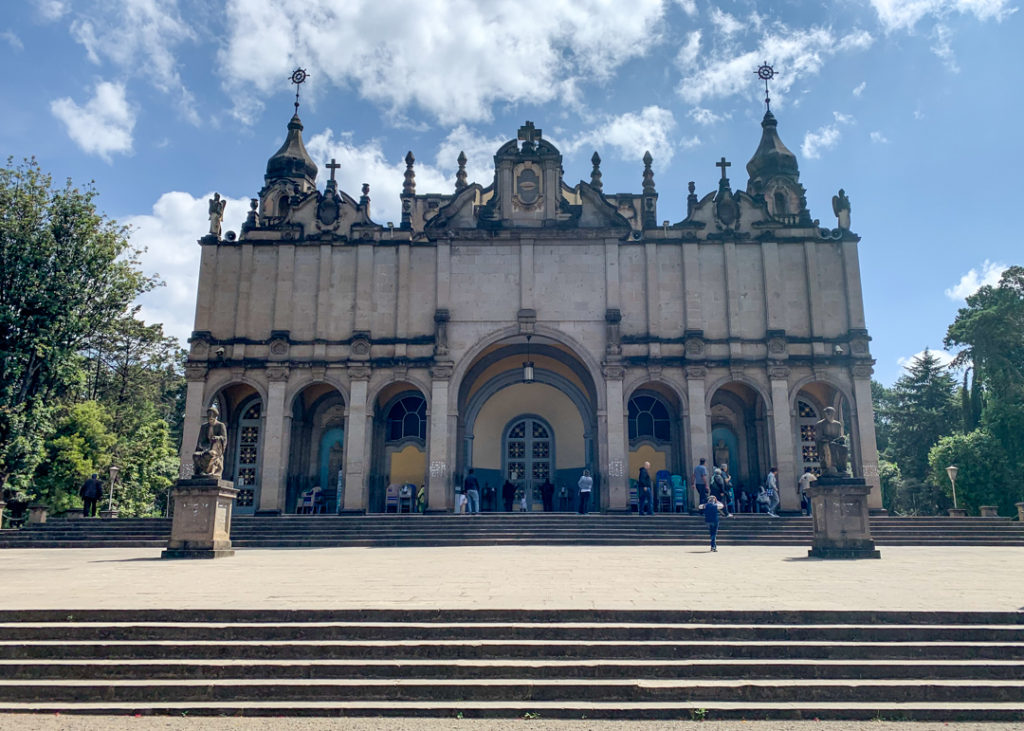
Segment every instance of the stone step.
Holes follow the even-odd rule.
[[[535,659],[465,660],[438,661],[408,658],[398,664],[390,660],[353,659],[349,660],[199,659],[92,659],[0,660],[0,675],[11,680],[72,679],[100,682],[109,679],[176,679],[355,678],[432,678],[473,679],[518,677],[527,679],[538,678],[672,678],[739,679],[752,677],[778,679],[948,679],[972,682],[977,679],[1022,680],[1021,662],[1010,660],[876,660],[872,661],[775,659],[607,660],[568,661]]]
[[[338,701],[166,702],[142,706],[136,703],[89,702],[77,704],[46,702],[0,702],[0,713],[81,713],[95,715],[121,715],[143,711],[149,714],[186,716],[397,717],[525,719],[729,720],[744,721],[752,718],[769,720],[960,721],[1016,722],[1024,715],[1024,704],[1013,702],[991,703],[965,702],[804,702],[754,703],[729,701],[628,703],[601,701],[544,702],[540,701],[491,702],[481,701],[431,701],[409,702]]]
[[[320,700],[378,702],[429,701],[630,702],[734,702],[765,703],[825,701],[835,703],[887,701],[897,696],[903,703],[938,703],[959,702],[1024,704],[1024,680],[973,680],[968,685],[959,680],[836,680],[818,679],[797,680],[675,679],[618,680],[600,679],[545,679],[512,677],[489,679],[439,679],[429,678],[351,679],[347,680],[312,678],[291,679],[173,680],[108,680],[101,685],[77,680],[52,680],[42,681],[0,679],[0,702],[47,702],[57,695],[65,702],[162,703],[209,701],[248,702],[273,701],[303,702]]]

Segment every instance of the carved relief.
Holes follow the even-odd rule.
[[[685,342],[685,353],[687,357],[702,357],[705,352],[705,344],[703,339],[698,337],[688,337]]]
[[[266,369],[266,373],[268,381],[273,382],[287,381],[289,374],[289,369],[284,366],[273,366]]]
[[[783,380],[788,379],[790,372],[790,368],[783,366],[773,366],[768,369],[768,376],[774,380]]]
[[[351,352],[352,356],[362,359],[367,359],[370,353],[371,345],[368,333],[356,331],[353,336],[351,347]]]
[[[348,374],[351,381],[368,380],[371,374],[371,368],[367,366],[356,365],[348,367]]]
[[[707,369],[702,366],[687,366],[685,370],[688,379],[702,379],[706,377]]]
[[[541,199],[543,193],[542,184],[542,172],[539,166],[531,162],[527,162],[517,165],[514,169],[514,201],[524,208],[529,209],[534,207]]]

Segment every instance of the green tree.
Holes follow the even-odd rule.
[[[98,212],[95,205],[96,192],[91,187],[81,191],[69,181],[57,188],[33,159],[17,165],[9,157],[6,167],[0,169],[0,489],[12,480],[25,485],[42,456],[45,436],[52,430],[53,404],[84,379],[78,352],[84,344],[125,312],[132,301],[155,283],[140,272],[137,259],[138,250],[131,246],[125,229]]]
[[[940,438],[957,430],[961,423],[960,409],[954,397],[957,385],[948,368],[941,363],[936,356],[926,349],[923,354],[907,366],[904,373],[896,382],[890,392],[890,399],[883,409],[883,418],[890,422],[889,441],[886,450],[888,457],[898,465],[905,480],[913,484],[926,482],[929,474],[928,454],[930,449]]]
[[[929,452],[930,477],[932,482],[942,486],[952,505],[952,487],[946,470],[947,466],[954,465],[958,467],[956,482],[958,506],[975,513],[980,505],[998,505],[1004,514],[1016,513],[1014,503],[1023,499],[1019,480],[1011,480],[1011,472],[1008,468],[1006,454],[1000,441],[982,427],[967,434],[953,434],[942,438]]]
[[[54,431],[45,443],[45,457],[38,469],[29,494],[32,498],[48,505],[53,511],[58,512],[81,505],[77,490],[87,477],[94,473],[105,475],[111,462],[111,454],[117,440],[110,430],[110,417],[102,405],[94,401],[88,401],[65,409],[57,419]]]
[[[876,443],[879,453],[885,452],[888,447],[890,439],[891,421],[888,416],[892,397],[891,390],[877,381],[871,380],[871,391],[873,404],[876,439]]]
[[[911,511],[905,504],[905,497],[902,493],[903,481],[898,465],[883,458],[879,458],[879,477],[882,495],[883,507],[891,514],[904,514]]]
[[[118,464],[120,468],[115,494],[114,502],[124,517],[139,517],[162,514],[166,499],[166,491],[171,485],[178,472],[178,458],[167,422],[157,417],[139,425],[130,436],[122,438],[118,445]]]

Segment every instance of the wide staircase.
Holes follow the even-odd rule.
[[[460,718],[793,719],[839,719],[1024,721],[1024,622],[1020,613],[581,611],[510,610],[506,611],[193,611],[0,611],[0,712],[213,715],[426,716]]]
[[[654,516],[547,513],[486,513],[479,515],[395,515],[335,516],[331,515],[237,516],[232,521],[232,540],[235,548],[499,545],[704,545],[707,541],[707,530],[700,516],[661,513]],[[0,548],[119,547],[163,547],[170,536],[170,519],[76,519],[51,521],[17,530],[0,530]],[[923,545],[1000,546],[1024,546],[1024,523],[1006,518],[902,518],[880,517],[871,519],[871,531],[879,546]],[[813,534],[810,517],[781,517],[741,514],[723,520],[718,540],[725,545],[810,545]]]

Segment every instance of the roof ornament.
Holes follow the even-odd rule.
[[[467,187],[467,175],[466,168],[467,158],[464,151],[460,151],[458,158],[457,157],[458,169],[456,176],[455,191],[457,193]]]
[[[765,99],[766,111],[770,113],[769,81],[773,79],[777,74],[773,67],[765,61],[755,72],[759,79],[765,82]]]
[[[299,105],[300,86],[308,79],[308,74],[306,70],[298,67],[290,76],[290,80],[296,87],[296,96],[294,104],[297,116]]]
[[[415,195],[416,187],[414,165],[415,157],[410,149],[405,157],[406,169],[404,175],[404,179],[402,195],[407,196]]]
[[[522,152],[534,152],[536,147],[535,143],[541,139],[543,130],[535,128],[533,121],[527,120],[523,126],[518,130],[517,139],[523,142],[522,148]]]
[[[595,151],[591,159],[593,167],[590,185],[599,192],[603,191],[602,174],[600,168],[601,159],[598,153]]]

